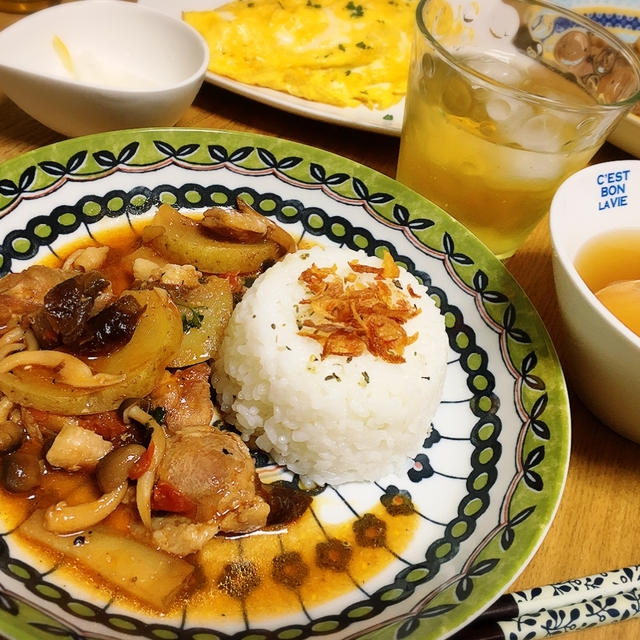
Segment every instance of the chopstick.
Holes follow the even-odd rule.
[[[449,640],[535,640],[553,635],[614,623],[640,616],[640,564],[567,581],[503,595],[468,625],[451,636]]]

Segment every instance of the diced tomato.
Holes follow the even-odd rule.
[[[129,472],[129,478],[135,480],[139,478],[149,469],[153,455],[155,447],[154,443],[152,441],[143,455],[134,463]]]
[[[46,424],[51,414],[47,412],[30,407],[26,407],[24,410],[30,413],[36,422]]]
[[[96,433],[109,441],[115,441],[128,429],[116,410],[106,412],[77,417],[79,425]]]
[[[153,510],[166,511],[177,513],[187,513],[195,511],[196,506],[194,502],[171,484],[163,481],[158,481],[154,486],[151,501],[151,506]]]

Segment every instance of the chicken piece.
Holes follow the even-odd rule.
[[[42,411],[29,407],[21,406],[20,410],[22,422],[30,438],[40,441],[44,441],[45,437],[50,438],[59,433],[65,425],[69,424],[78,425],[77,417],[60,415]]]
[[[20,409],[22,422],[30,437],[42,441],[47,438],[52,438],[61,431],[64,426],[71,425],[80,427],[86,430],[92,431],[113,444],[118,446],[134,442],[140,442],[144,436],[139,435],[140,429],[135,424],[126,425],[116,410],[106,412],[75,416],[62,415],[22,406]]]
[[[70,274],[58,269],[51,268],[41,265],[33,265],[24,271],[7,275],[0,279],[0,326],[8,325],[11,316],[20,316],[37,310],[43,305],[45,294],[52,288],[68,278]]]
[[[151,395],[151,401],[153,405],[163,407],[167,413],[165,419],[166,428],[169,433],[174,433],[187,426],[195,425],[210,424],[214,416],[214,408],[211,396],[209,379],[210,375],[210,366],[206,363],[201,363],[184,369],[180,369],[172,373],[166,372],[158,385]]]
[[[162,266],[155,261],[144,257],[136,257],[132,263],[132,271],[134,279],[143,282],[150,280],[159,280],[158,275],[162,275]]]
[[[47,462],[53,466],[70,471],[77,471],[81,469],[91,469],[95,467],[99,460],[112,450],[113,445],[94,432],[69,422],[60,431],[53,442],[46,455]]]
[[[182,557],[198,551],[220,531],[219,527],[215,522],[195,523],[185,517],[171,515],[160,518],[154,518],[153,525],[152,539],[155,546],[164,551]]]
[[[170,486],[180,498],[180,502],[191,504],[189,516],[195,523],[208,523],[216,526],[220,531],[240,533],[249,532],[263,527],[266,523],[270,508],[268,504],[257,492],[257,480],[254,462],[246,446],[237,434],[222,431],[208,425],[185,427],[168,438],[165,452],[156,473],[156,485]]]
[[[94,247],[90,246],[76,250],[66,259],[62,267],[63,270],[68,271],[73,270],[86,272],[99,269],[102,267],[107,258],[109,251],[108,246]]]
[[[17,273],[11,273],[0,279],[0,294],[9,295],[24,300],[30,300],[38,304],[42,304],[46,293],[53,287],[69,277],[71,275],[60,270],[40,265],[33,265],[24,271]]]
[[[133,273],[135,278],[144,282],[149,281],[156,282],[162,285],[181,287],[191,289],[198,286],[203,274],[192,265],[180,265],[168,263],[161,266],[151,260],[144,258],[136,258],[133,264]]]

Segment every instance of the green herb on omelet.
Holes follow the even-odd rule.
[[[348,3],[345,8],[351,12],[349,17],[356,18],[361,17],[365,14],[362,5],[355,5],[353,1],[351,0]]]

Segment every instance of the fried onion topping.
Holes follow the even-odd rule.
[[[398,266],[387,252],[382,267],[373,267],[353,261],[349,263],[351,271],[344,278],[338,275],[336,267],[318,267],[315,263],[300,274],[299,281],[305,285],[308,296],[299,303],[299,335],[312,338],[322,345],[322,358],[332,355],[351,357],[362,355],[366,351],[390,363],[401,363],[405,361],[403,354],[406,347],[417,340],[418,334],[408,335],[403,325],[410,319],[418,315],[421,311],[409,299],[416,296],[411,290],[408,296],[396,279],[399,274]],[[360,274],[369,274],[367,278],[361,278]]]

